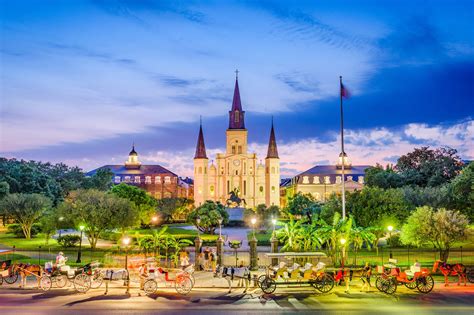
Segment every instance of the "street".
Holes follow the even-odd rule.
[[[1,314],[59,314],[63,313],[84,314],[104,313],[115,314],[133,314],[158,312],[168,314],[180,314],[187,313],[204,314],[297,313],[312,314],[319,313],[402,314],[472,314],[474,310],[474,288],[472,284],[465,286],[452,285],[446,288],[438,282],[433,291],[425,295],[400,286],[392,297],[379,292],[374,287],[370,293],[360,292],[360,286],[352,285],[350,294],[344,293],[344,287],[337,287],[328,294],[321,294],[308,287],[288,288],[278,287],[275,293],[270,295],[263,295],[259,289],[251,288],[245,295],[242,288],[234,288],[229,295],[224,288],[209,288],[195,287],[189,295],[181,296],[172,288],[159,288],[158,293],[148,296],[143,294],[139,297],[139,291],[136,287],[131,290],[131,296],[125,294],[125,288],[114,285],[105,296],[103,288],[91,290],[85,294],[77,294],[72,287],[61,289],[54,288],[47,293],[34,289],[20,289],[16,286],[0,286],[0,296]]]

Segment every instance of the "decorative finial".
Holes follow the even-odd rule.
[[[273,126],[274,118],[273,114],[271,117],[272,126]]]
[[[200,115],[200,126],[202,126],[202,115]]]
[[[238,76],[239,70],[237,69],[235,70],[236,76],[236,80],[238,80]]]

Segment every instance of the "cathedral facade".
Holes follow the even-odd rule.
[[[236,78],[232,106],[229,112],[229,124],[226,133],[226,152],[216,154],[215,160],[210,163],[206,151],[203,132],[201,123],[194,160],[194,194],[195,206],[199,206],[207,200],[218,201],[225,204],[232,192],[245,201],[245,207],[253,208],[260,204],[264,204],[268,207],[273,205],[280,206],[280,165],[274,129],[272,120],[267,154],[264,165],[255,153],[248,152],[248,131],[245,126],[245,112],[242,107],[239,89],[238,78]]]

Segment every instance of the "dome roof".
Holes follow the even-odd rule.
[[[129,154],[129,156],[133,156],[131,155],[136,156],[138,155],[136,151],[135,150],[134,144],[132,148],[132,149]]]

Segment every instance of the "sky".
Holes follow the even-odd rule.
[[[192,176],[194,154],[201,115],[209,159],[225,149],[225,136],[235,80],[235,69],[239,69],[239,84],[249,137],[249,148],[263,159],[267,148],[271,121],[273,115],[283,176],[293,176],[315,165],[334,164],[340,151],[339,75],[351,93],[351,98],[344,101],[345,149],[353,164],[395,163],[398,157],[420,146],[454,147],[463,159],[474,159],[474,1],[178,1],[128,0],[12,1],[0,0],[0,157],[59,162],[79,166],[87,171],[105,164],[122,164],[134,142],[142,163],[163,165],[181,176]]]

